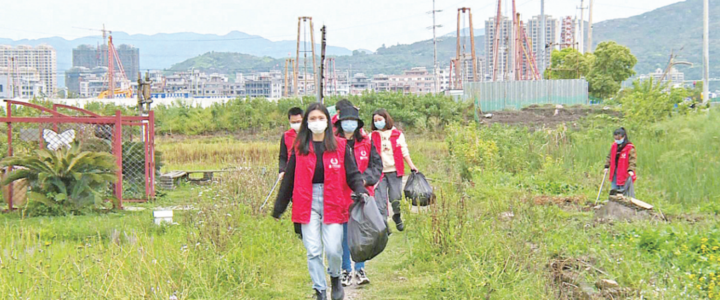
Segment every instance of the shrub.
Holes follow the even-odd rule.
[[[69,148],[62,148],[56,151],[44,150],[38,150],[29,155],[5,158],[0,164],[4,166],[11,166],[22,167],[10,173],[1,184],[6,184],[21,179],[26,179],[30,185],[29,201],[28,206],[32,209],[27,212],[31,215],[40,215],[44,214],[61,215],[76,213],[82,213],[86,208],[102,206],[103,200],[103,191],[108,188],[108,182],[117,182],[115,159],[110,153],[82,151],[78,143]]]

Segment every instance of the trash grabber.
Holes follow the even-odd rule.
[[[277,186],[281,179],[282,178],[278,177],[272,188],[264,201],[264,202],[260,208],[259,211],[262,211],[264,207],[267,203],[267,202]]]
[[[598,193],[595,203],[596,206],[598,202],[604,185],[604,182],[607,176],[608,170],[606,169],[604,173],[602,182],[599,190]]]

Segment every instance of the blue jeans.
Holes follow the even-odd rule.
[[[347,236],[348,224],[344,222],[343,227],[343,242],[342,269],[349,272],[353,271],[351,256],[349,248]],[[365,262],[355,262],[354,270],[364,269]]]
[[[613,175],[613,179],[611,183],[611,188],[615,190],[621,190],[625,187],[617,184],[617,171],[615,171],[615,173]]]
[[[343,228],[342,224],[323,224],[324,208],[324,201],[323,196],[324,188],[324,184],[313,184],[312,208],[310,222],[306,224],[301,225],[303,239],[303,243],[307,251],[308,265],[309,272],[313,283],[313,288],[317,290],[323,291],[327,289],[327,284],[325,274],[325,268],[322,255],[324,246],[325,254],[328,261],[328,267],[327,271],[331,277],[340,277],[341,273],[343,233]]]

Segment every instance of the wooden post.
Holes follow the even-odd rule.
[[[117,109],[115,116],[115,124],[113,138],[113,154],[115,155],[117,167],[116,175],[118,180],[115,186],[115,195],[117,199],[118,203],[118,208],[123,209],[122,203],[123,189],[123,185],[122,164],[123,160],[122,145],[122,118],[121,111]]]

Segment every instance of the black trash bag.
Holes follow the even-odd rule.
[[[365,262],[379,255],[386,247],[388,240],[388,233],[386,221],[379,212],[374,197],[363,195],[350,206],[350,215],[348,223],[347,239],[350,252],[353,261],[358,262]]]
[[[426,206],[434,203],[436,197],[433,191],[433,189],[428,182],[423,174],[419,172],[412,172],[408,179],[404,188],[404,194],[405,198],[412,200],[412,206]]]

